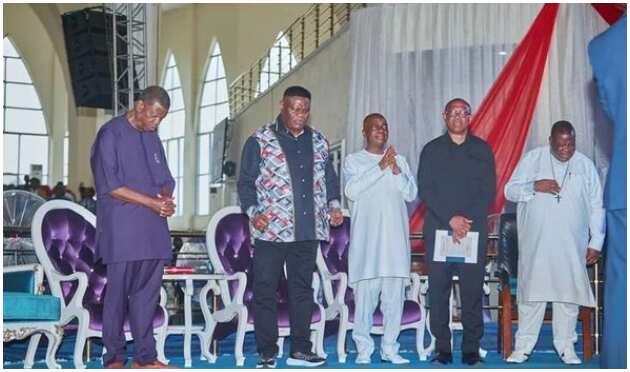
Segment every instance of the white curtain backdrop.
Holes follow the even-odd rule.
[[[427,142],[445,132],[441,114],[445,103],[452,98],[461,97],[469,101],[475,111],[488,91],[517,44],[522,39],[541,8],[543,4],[386,4],[357,10],[351,17],[352,72],[350,82],[350,102],[346,137],[348,154],[358,150],[364,145],[361,131],[362,119],[370,112],[380,112],[388,119],[390,130],[390,143],[407,158],[414,172],[417,168],[420,151]],[[588,42],[608,26],[589,4],[561,4],[559,10],[539,99],[525,151],[546,143],[553,122],[563,119],[571,121],[576,128],[578,149],[595,161],[603,176],[608,165],[611,131],[596,101],[596,94],[587,53]]]

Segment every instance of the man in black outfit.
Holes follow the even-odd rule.
[[[486,251],[488,210],[494,200],[496,184],[495,164],[493,153],[485,141],[468,133],[471,111],[469,103],[459,97],[447,102],[443,116],[448,132],[430,142],[421,151],[418,174],[419,197],[427,207],[423,233],[426,253],[425,258],[428,267],[429,287],[430,327],[436,339],[436,357],[432,360],[444,364],[452,363],[449,301],[453,275],[458,275],[461,292],[463,333],[462,350],[462,363],[473,365],[480,361],[479,351],[480,341],[483,334],[482,303],[482,289]],[[436,229],[451,231],[455,243],[467,236],[467,232],[479,232],[477,263],[434,262],[433,257]]]

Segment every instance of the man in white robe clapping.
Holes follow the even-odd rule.
[[[414,178],[404,157],[398,155],[392,146],[387,147],[388,135],[388,124],[382,114],[369,114],[364,120],[363,131],[367,144],[365,149],[347,156],[343,168],[346,183],[344,192],[348,199],[352,201],[351,238],[349,252],[349,286],[353,288],[356,304],[352,337],[356,344],[358,353],[356,364],[370,364],[370,357],[374,350],[374,343],[370,336],[372,317],[380,298],[383,317],[384,334],[381,343],[381,360],[397,364],[409,363],[409,360],[402,358],[398,352],[399,346],[397,339],[400,332],[405,290],[410,274],[410,248],[407,206],[404,201],[412,201],[418,192]]]

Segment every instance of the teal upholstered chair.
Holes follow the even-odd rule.
[[[42,333],[48,338],[48,344],[46,356],[46,363],[49,368],[60,368],[54,358],[62,339],[63,329],[59,324],[60,316],[60,298],[43,294],[43,270],[40,264],[29,264],[27,265],[9,266],[3,268],[3,323],[4,343],[31,337],[24,363],[24,368],[31,368],[33,363],[38,343]]]

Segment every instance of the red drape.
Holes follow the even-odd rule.
[[[491,209],[491,213],[501,212],[505,202],[503,189],[521,156],[526,141],[539,93],[559,4],[545,4],[542,9],[510,58],[472,118],[471,127],[472,133],[486,140],[491,147],[495,157],[497,174],[497,190],[495,202]],[[421,232],[425,207],[421,204],[412,215],[410,221],[410,232]],[[412,244],[412,250],[420,249],[421,242]]]
[[[626,11],[628,5],[624,3],[594,3],[590,5],[592,5],[595,9],[604,19],[610,26],[620,18],[621,18]]]
[[[488,142],[492,149],[495,157],[497,174],[497,193],[491,212],[496,213],[501,211],[505,202],[503,189],[520,159],[527,137],[538,98],[558,9],[558,4],[545,4],[525,37],[520,43],[486,96],[472,119],[471,126],[471,131]]]

